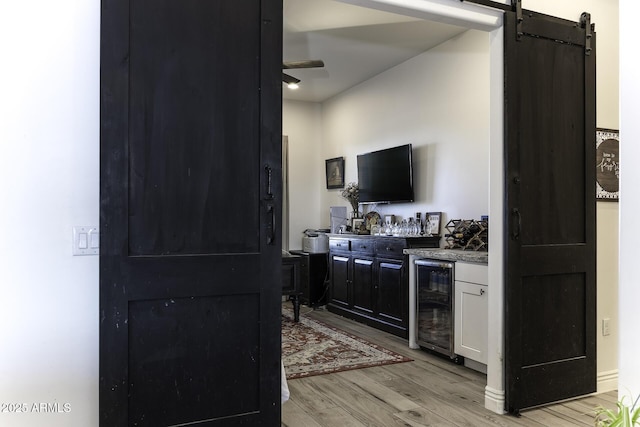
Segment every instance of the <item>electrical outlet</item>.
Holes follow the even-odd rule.
[[[610,335],[610,319],[608,318],[604,318],[602,321],[602,334],[603,336],[607,336]]]

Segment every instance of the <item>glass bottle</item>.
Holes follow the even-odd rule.
[[[405,235],[410,236],[414,236],[415,234],[415,222],[413,218],[414,217],[410,217],[406,227]]]
[[[416,235],[422,235],[423,233],[423,225],[420,212],[417,212],[416,215],[416,227],[417,231]]]

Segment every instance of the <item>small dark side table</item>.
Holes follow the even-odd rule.
[[[294,321],[299,322],[300,306],[300,296],[302,293],[300,286],[300,282],[301,256],[297,255],[288,255],[282,254],[282,295],[287,295],[293,304],[294,312]]]

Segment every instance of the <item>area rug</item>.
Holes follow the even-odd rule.
[[[293,322],[293,313],[289,310],[283,308],[282,321],[282,356],[287,379],[293,379],[363,368],[410,361],[411,359],[363,339],[305,316],[301,314],[299,323]]]

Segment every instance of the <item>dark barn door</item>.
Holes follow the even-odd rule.
[[[515,414],[521,409],[596,391],[596,345],[595,148],[595,37],[587,14],[583,14],[583,23],[575,23],[523,10],[520,22],[515,12],[505,13],[505,100],[506,220],[508,225],[506,238],[505,331],[506,391],[507,410]]]
[[[103,0],[101,30],[101,102],[100,393],[100,426],[188,426],[280,425],[280,330],[281,256],[280,219],[282,3],[277,0]]]

